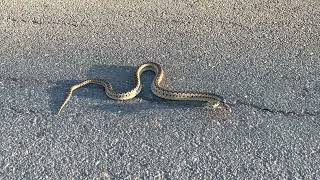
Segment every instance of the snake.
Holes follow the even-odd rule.
[[[147,62],[138,66],[135,72],[135,84],[134,88],[126,92],[120,93],[113,90],[112,85],[108,82],[104,80],[98,79],[88,79],[81,82],[70,87],[70,89],[65,99],[58,112],[60,114],[72,97],[76,91],[90,84],[95,84],[100,85],[104,87],[105,93],[108,97],[115,100],[119,100],[123,101],[132,99],[138,95],[141,92],[142,88],[141,75],[146,71],[153,71],[155,74],[151,87],[152,93],[159,97],[163,99],[169,100],[180,101],[198,101],[207,102],[208,105],[214,109],[218,108],[222,108],[230,112],[231,112],[231,107],[227,104],[225,99],[218,95],[206,92],[190,91],[180,91],[170,90],[165,88],[166,80],[164,71],[160,64],[153,62]]]

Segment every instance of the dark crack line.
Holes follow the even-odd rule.
[[[217,22],[223,25],[227,25],[228,24],[233,26],[234,27],[238,27],[247,31],[253,34],[256,33],[256,30],[253,30],[256,28],[252,27],[252,28],[248,26],[232,21],[217,20]],[[309,26],[313,27],[318,28],[318,25],[310,23],[306,24],[300,24],[302,25],[296,24],[292,24],[294,25],[293,28],[298,29],[298,28],[301,29],[301,27],[309,27]]]
[[[71,27],[77,28],[80,27],[89,27],[93,28],[102,27],[109,27],[117,26],[116,24],[106,23],[108,24],[102,25],[91,25],[82,23],[83,21],[84,20],[77,22],[68,22],[60,21],[56,22],[54,21],[50,21],[31,19],[33,20],[20,19],[12,17],[7,17],[8,22],[9,21],[16,22],[29,23],[35,25],[57,25]],[[239,23],[237,23],[232,21],[228,21],[218,20],[215,22],[222,24],[222,26],[229,24],[233,26],[234,27],[238,27],[252,34],[254,34],[257,32],[250,27]],[[189,25],[190,21],[183,21],[172,20],[172,22],[176,23],[180,22],[184,23],[187,22]],[[314,27],[318,27],[317,25],[308,23],[310,24],[308,24],[304,25],[307,27],[309,26]],[[156,20],[154,21],[159,21],[157,20]]]
[[[217,20],[217,22],[223,25],[225,25],[229,24],[235,27],[241,27],[239,28],[244,29],[252,33],[255,32],[249,27],[235,22],[229,21]]]
[[[17,83],[22,85],[28,83],[42,84],[46,84],[50,83],[53,84],[57,84],[54,81],[45,79],[43,80],[44,79],[39,80],[41,79],[28,78],[24,78],[18,77],[20,78],[12,77],[4,76],[0,76],[0,80],[12,82]]]
[[[320,111],[311,112],[306,110],[304,110],[300,113],[295,111],[288,111],[276,109],[273,109],[259,105],[252,103],[246,102],[241,100],[237,100],[236,103],[228,103],[230,106],[235,107],[238,105],[242,105],[250,107],[261,111],[268,112],[274,114],[281,114],[285,116],[291,116],[302,117],[306,116],[315,117],[320,116]],[[6,77],[0,77],[0,79],[9,81],[14,82],[20,84],[24,84],[27,82],[33,82],[37,84],[37,85],[42,84],[56,84],[57,83],[51,80],[47,80],[29,79],[24,78]],[[22,113],[22,111],[17,110],[13,108],[9,108],[17,112]],[[33,111],[31,110],[27,110],[32,113]]]
[[[91,26],[80,23],[64,22],[45,21],[40,21],[35,19],[31,20],[19,19],[11,17],[7,17],[7,20],[14,22],[30,23],[33,24],[38,25],[49,24],[60,25],[76,27],[93,27]]]
[[[20,109],[19,109],[9,106],[8,108],[12,111],[16,113],[21,114],[25,113],[25,111]]]
[[[260,111],[268,112],[274,114],[280,114],[286,116],[290,116],[303,117],[308,116],[313,117],[320,116],[320,112],[318,111],[313,112],[307,111],[305,110],[300,113],[295,111],[288,111],[276,109],[272,109],[267,107],[265,107],[255,104],[246,102],[239,100],[235,102],[237,103],[228,104],[233,107],[234,107],[238,105],[242,105],[250,107],[256,109]]]
[[[14,113],[21,114],[27,114],[32,115],[38,118],[40,118],[40,116],[43,117],[41,116],[45,116],[45,115],[36,110],[30,109],[25,109],[17,108],[12,106],[8,106],[8,109],[14,112]]]
[[[12,17],[7,17],[8,22],[9,21],[16,22],[28,23],[36,25],[51,25],[49,24],[55,25],[59,25],[71,27],[93,27],[91,28],[100,27],[104,27],[108,25],[101,26],[93,25],[89,25],[81,23],[83,21],[80,21],[80,23],[74,22],[65,22],[61,21],[56,22],[52,21],[42,21],[34,19],[31,20],[19,19]],[[110,25],[112,24],[107,24]]]

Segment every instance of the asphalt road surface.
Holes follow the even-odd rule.
[[[92,1],[71,0],[67,1],[20,1],[2,0],[0,7],[0,179],[9,179],[193,179],[320,179],[320,4],[319,0],[269,1],[243,1],[231,0],[210,2],[205,0],[201,1]],[[232,107],[232,114],[210,109],[204,103],[166,101],[151,94],[150,87],[154,74],[149,71],[143,75],[143,91],[136,99],[126,102],[118,102],[106,97],[102,87],[92,85],[79,91],[59,116],[57,112],[70,86],[89,78],[97,78],[109,80],[116,90],[123,92],[133,87],[133,74],[137,65],[149,61],[160,63],[166,72],[169,89],[207,91],[224,97]]]

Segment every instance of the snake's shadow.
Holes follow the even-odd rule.
[[[143,111],[144,110],[154,108],[163,109],[167,109],[178,108],[180,109],[198,107],[203,106],[204,103],[192,101],[188,102],[182,101],[173,101],[162,99],[154,95],[151,91],[151,84],[154,77],[154,73],[147,71],[142,76],[142,80],[143,88],[140,94],[135,97],[144,100],[137,103],[136,101],[119,101],[119,103],[114,103],[110,104],[106,102],[99,105],[91,105],[87,108],[92,108],[102,110],[104,111],[119,112],[119,111],[127,113]],[[101,65],[97,65],[90,68],[87,74],[87,79],[103,79],[111,83],[115,91],[120,92],[126,92],[134,87],[134,74],[137,67],[129,66]],[[53,113],[57,113],[66,96],[67,93],[72,85],[79,83],[85,79],[80,80],[71,80],[57,81],[55,86],[47,90],[50,95],[50,108]],[[108,99],[104,92],[104,87],[97,85],[89,85],[76,93],[69,103],[72,103],[72,99],[77,98],[86,98],[99,99],[103,100]]]

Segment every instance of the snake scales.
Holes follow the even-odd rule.
[[[211,106],[215,109],[216,108],[223,108],[231,112],[231,109],[225,101],[225,100],[220,97],[216,95],[204,92],[186,91],[177,91],[165,89],[163,86],[165,82],[165,76],[164,72],[162,68],[159,64],[152,62],[148,62],[138,66],[135,75],[135,87],[131,90],[127,92],[122,93],[118,93],[114,91],[110,83],[106,81],[97,79],[89,79],[82,82],[71,87],[69,92],[66,98],[60,108],[58,114],[62,113],[61,112],[73,95],[75,91],[89,84],[97,84],[103,86],[105,90],[106,95],[111,98],[115,100],[128,100],[133,98],[139,94],[142,88],[141,80],[141,76],[143,72],[148,71],[153,71],[156,75],[153,81],[151,88],[152,92],[157,96],[164,99],[173,100],[184,100],[199,101],[203,101],[208,102],[209,106]]]

